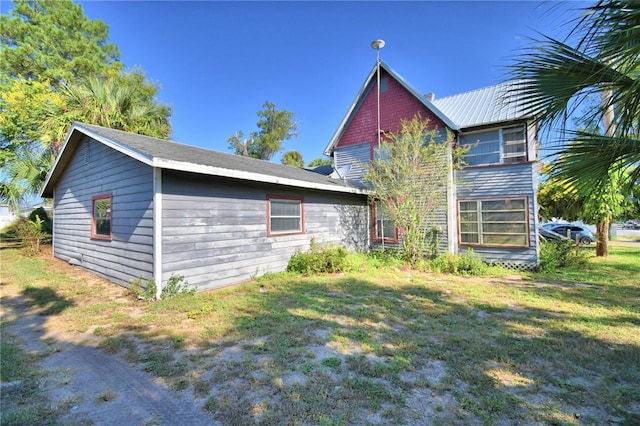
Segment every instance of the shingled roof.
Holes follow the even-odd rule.
[[[84,123],[74,123],[70,131],[53,168],[47,177],[41,193],[42,197],[52,197],[54,187],[84,135],[88,136],[122,153],[153,167],[217,176],[296,187],[329,191],[366,194],[362,189],[350,185],[344,181],[304,169],[216,151],[122,131]]]

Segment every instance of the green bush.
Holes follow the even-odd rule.
[[[40,253],[42,243],[48,240],[51,236],[44,229],[44,221],[42,220],[36,214],[35,220],[31,220],[24,218],[20,219],[15,228],[16,230],[16,235],[22,242],[25,252],[29,255],[35,255]]]
[[[38,207],[40,208],[35,209],[30,213],[28,217],[29,221],[36,222],[38,218],[41,222],[41,230],[50,235],[52,234],[53,226],[52,220],[49,217],[46,211],[43,207]]]
[[[568,241],[542,240],[540,247],[540,271],[551,271],[570,266],[580,266],[585,264],[587,259],[587,252],[573,242]]]
[[[172,273],[166,285],[161,292],[161,299],[167,299],[182,294],[194,295],[196,291],[195,288],[189,286],[188,282],[184,281],[184,277],[181,275],[173,275]],[[146,301],[155,300],[157,289],[156,281],[152,278],[145,281],[141,278],[130,280],[129,284],[131,292],[138,298]]]
[[[469,276],[480,276],[485,274],[488,268],[487,264],[483,260],[480,255],[474,252],[473,249],[468,249],[464,255],[456,254],[450,254],[439,256],[424,263],[423,267],[433,272],[449,273],[453,274]]]
[[[184,280],[184,276],[180,275],[174,275],[172,274],[169,279],[166,285],[162,288],[161,295],[161,299],[165,299],[173,297],[182,294],[194,295],[196,291],[195,288],[189,286],[188,282]]]
[[[319,247],[312,241],[310,251],[306,252],[297,251],[290,259],[287,267],[287,271],[308,275],[323,273],[327,273],[346,272],[349,268],[350,263],[348,260],[349,252],[343,247],[339,246]]]
[[[401,268],[405,263],[399,251],[395,248],[385,248],[377,247],[369,252],[369,257],[370,261],[374,266],[381,267]]]

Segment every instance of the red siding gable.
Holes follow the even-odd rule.
[[[416,113],[420,113],[423,119],[429,119],[433,127],[444,128],[444,123],[437,117],[418,99],[399,82],[382,69],[381,79],[387,79],[387,90],[382,92],[380,96],[380,103],[381,129],[387,133],[394,133],[400,130],[401,119],[412,119]],[[364,99],[358,100],[359,104],[354,111],[348,122],[347,127],[337,143],[336,148],[363,143],[377,143],[377,79],[373,78],[368,90],[364,92]]]

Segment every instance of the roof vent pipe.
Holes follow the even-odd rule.
[[[435,99],[435,93],[433,93],[429,92],[431,93],[427,93],[423,96],[430,102],[433,102]]]

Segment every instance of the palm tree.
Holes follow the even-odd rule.
[[[620,184],[611,180],[610,175],[628,173],[630,185],[640,180],[640,22],[640,3],[603,0],[588,8],[565,42],[544,36],[516,58],[510,69],[510,75],[521,83],[507,95],[506,102],[518,102],[527,113],[536,117],[539,125],[559,129],[560,136],[554,145],[552,175],[580,193],[592,197],[607,191],[607,187]],[[597,246],[597,254],[606,256],[610,214],[601,216],[598,225],[600,236]],[[604,129],[604,132],[568,129],[568,121],[578,113],[586,129]],[[589,101],[597,95],[601,100],[595,104]]]
[[[42,129],[45,143],[59,144],[63,141],[73,121],[80,121],[88,123],[164,139],[168,138],[172,130],[169,122],[170,108],[155,99],[156,90],[154,86],[140,80],[138,74],[134,73],[105,79],[96,77],[91,77],[77,85],[64,85],[60,91],[64,98],[64,105],[55,105],[49,110],[47,119],[43,123]]]
[[[78,85],[64,85],[59,92],[63,97],[61,102],[50,103],[46,108],[45,118],[40,129],[41,135],[39,149],[32,150],[19,155],[8,167],[0,187],[0,197],[9,202],[16,208],[27,198],[38,194],[40,188],[73,122],[79,121],[164,139],[168,138],[171,132],[170,117],[170,108],[154,99],[157,92],[156,86],[145,81],[141,74],[133,72],[128,74],[106,78],[90,77]]]
[[[21,151],[14,160],[8,163],[4,171],[5,176],[3,180],[0,184],[0,198],[9,203],[14,211],[19,212],[21,203],[27,199],[38,194],[41,186],[45,179],[52,164],[51,157],[40,152],[28,151]]]

